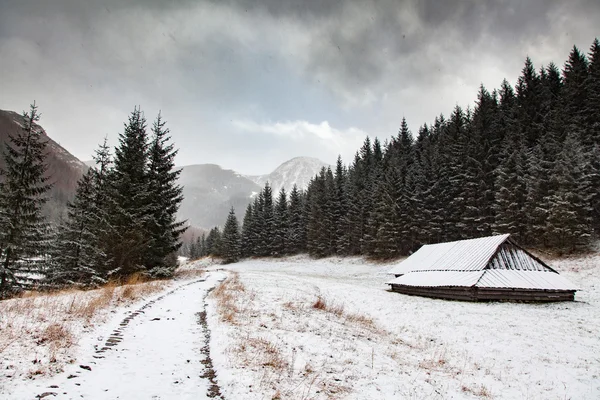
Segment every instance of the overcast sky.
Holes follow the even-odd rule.
[[[332,164],[340,153],[348,162],[367,134],[385,139],[396,133],[404,115],[413,131],[440,113],[448,114],[456,104],[467,106],[474,101],[480,83],[493,90],[505,77],[514,84],[528,54],[537,67],[554,60],[561,67],[574,43],[587,53],[594,37],[600,36],[600,1],[595,0],[385,1],[270,0],[266,1],[118,0],[0,0],[0,108],[22,112],[35,98],[42,114],[42,122],[49,135],[82,160],[88,160],[105,135],[114,146],[128,113],[139,104],[150,122],[161,109],[179,150],[178,164],[213,163],[248,174],[264,174],[294,156],[314,156]]]

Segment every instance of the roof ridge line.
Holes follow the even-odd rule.
[[[490,261],[496,257],[500,249],[505,243],[508,239],[509,241],[510,234],[505,234],[506,236],[504,240],[498,244],[493,254],[486,260],[485,265],[485,267],[481,269],[484,270],[490,270],[489,265],[490,267]]]

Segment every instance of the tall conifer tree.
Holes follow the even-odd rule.
[[[45,255],[48,248],[48,227],[42,214],[42,207],[47,200],[45,196],[50,187],[46,173],[46,143],[37,124],[40,118],[35,101],[28,112],[23,112],[23,128],[18,133],[10,135],[4,153],[5,167],[0,173],[0,299],[21,289],[24,276],[18,277],[19,273],[25,273],[31,271],[40,272],[40,263],[35,256]]]
[[[151,274],[157,276],[170,276],[177,266],[177,261],[174,255],[181,245],[179,238],[185,230],[184,221],[177,221],[176,218],[179,207],[183,199],[182,192],[183,188],[177,183],[181,170],[175,169],[175,158],[177,151],[170,142],[169,131],[165,126],[165,122],[159,114],[152,128],[152,140],[149,148],[148,185],[150,209],[147,228],[151,241],[144,255],[144,264]]]
[[[111,175],[111,193],[112,209],[110,217],[111,228],[111,242],[109,246],[109,255],[120,275],[126,275],[144,269],[145,254],[153,240],[148,234],[147,228],[152,217],[149,184],[147,169],[148,163],[148,148],[146,128],[146,121],[140,108],[135,108],[131,114],[123,132],[119,137],[119,144],[115,151],[114,169]]]
[[[68,206],[68,213],[67,218],[59,228],[53,251],[52,268],[48,275],[48,282],[53,285],[66,285],[73,284],[85,286],[99,284],[106,281],[106,255],[102,249],[102,237],[99,233],[101,213],[98,209],[95,183],[94,179],[95,169],[90,169],[79,181],[75,198]]]
[[[233,208],[230,211],[221,236],[220,247],[220,254],[225,263],[233,263],[239,261],[241,254],[241,238],[239,228],[239,224]]]

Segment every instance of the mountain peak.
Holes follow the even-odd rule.
[[[330,166],[330,165],[316,158],[310,157],[295,157],[283,163],[269,174],[257,176],[249,176],[247,177],[262,187],[268,182],[271,186],[274,194],[279,192],[283,187],[289,193],[294,185],[303,190],[307,188],[311,179],[320,172],[321,168]]]

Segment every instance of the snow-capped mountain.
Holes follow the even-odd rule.
[[[223,224],[231,207],[233,206],[239,218],[243,218],[246,207],[261,190],[267,181],[272,185],[274,197],[282,187],[289,192],[295,184],[301,189],[305,189],[312,178],[327,164],[315,158],[303,157],[297,157],[282,164],[269,174],[257,176],[245,176],[231,170],[226,170],[217,165],[211,164],[192,165],[183,167],[179,182],[183,187],[184,199],[179,211],[179,218],[186,220],[193,226],[206,229]]]
[[[263,187],[268,181],[271,186],[275,196],[283,187],[289,193],[295,184],[301,190],[306,189],[311,179],[320,172],[323,167],[327,168],[329,165],[316,158],[306,157],[296,157],[282,164],[269,174],[256,176],[248,176],[246,177]]]

